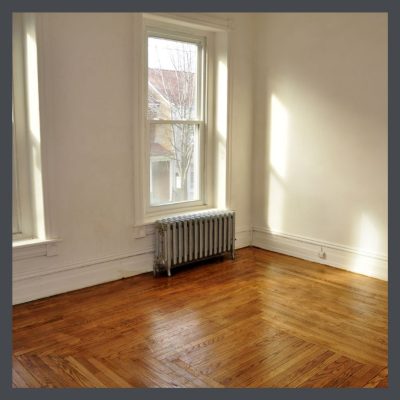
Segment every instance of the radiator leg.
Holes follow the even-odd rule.
[[[167,270],[168,277],[172,276],[171,275],[171,269],[169,266]]]
[[[235,258],[235,250],[234,243],[232,247],[231,256],[232,260],[236,259]]]

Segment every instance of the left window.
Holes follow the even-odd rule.
[[[22,241],[34,239],[41,240],[46,239],[45,228],[43,193],[41,153],[41,146],[39,103],[38,55],[36,32],[36,15],[28,13],[13,13],[12,62],[12,134],[13,142],[12,155],[13,161],[12,178],[12,233],[13,241],[20,246]]]
[[[13,14],[13,37],[12,58],[13,62],[12,77],[12,167],[12,218],[13,240],[29,239],[34,237],[32,214],[31,194],[29,162],[27,109],[25,80],[25,45],[23,19],[22,14]]]

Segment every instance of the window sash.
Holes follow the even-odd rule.
[[[184,33],[177,33],[163,29],[156,29],[148,28],[146,35],[146,49],[145,53],[146,67],[146,112],[147,120],[156,121],[162,121],[168,119],[151,119],[148,115],[148,104],[149,100],[148,95],[148,71],[149,67],[148,62],[148,48],[149,38],[156,38],[189,43],[197,46],[197,74],[196,91],[197,97],[196,101],[197,111],[197,120],[204,121],[205,111],[205,88],[206,84],[205,79],[205,71],[206,59],[205,55],[206,51],[206,42],[204,37],[200,37]],[[185,119],[181,120],[185,122]]]
[[[179,209],[202,206],[206,203],[205,183],[206,175],[205,165],[206,153],[206,122],[206,84],[206,41],[204,37],[200,36],[196,36],[184,33],[175,33],[169,30],[159,29],[149,27],[146,29],[145,42],[145,50],[144,55],[145,63],[144,90],[146,123],[145,174],[145,188],[146,210],[147,214],[155,213],[163,211],[179,211]],[[149,64],[148,55],[149,37],[167,39],[196,44],[198,49],[197,56],[197,88],[196,93],[197,119],[158,119],[150,118],[148,113],[149,107],[148,78]],[[198,130],[199,140],[199,148],[198,187],[199,199],[173,202],[157,205],[151,205],[151,169],[150,146],[150,126],[159,124],[181,124],[196,125]]]
[[[204,125],[202,121],[197,121],[193,122],[185,121],[182,124],[181,121],[171,121],[173,122],[163,121],[162,123],[150,121],[149,120],[147,132],[148,132],[147,139],[147,148],[148,172],[146,180],[148,184],[147,188],[148,198],[148,209],[153,210],[163,208],[175,208],[180,206],[178,205],[189,205],[194,206],[203,205],[205,202],[205,178],[206,174],[205,167],[205,144]],[[197,176],[198,184],[198,199],[167,202],[169,203],[153,204],[151,202],[151,192],[153,188],[152,186],[151,165],[153,159],[150,154],[150,147],[151,139],[149,134],[151,130],[150,125],[173,125],[175,124],[188,125],[190,124],[197,127],[198,141],[198,178]]]

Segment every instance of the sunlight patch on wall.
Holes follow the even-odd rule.
[[[376,229],[375,225],[369,216],[364,213],[362,213],[360,220],[359,226],[359,230],[358,249],[368,252],[373,252],[379,248],[379,234]]]
[[[216,114],[217,129],[218,135],[224,137],[226,140],[227,122],[227,68],[226,63],[219,59],[217,71],[217,108],[218,112]]]
[[[286,173],[287,161],[288,130],[289,124],[289,118],[287,110],[278,98],[273,94],[271,98],[270,137],[270,141],[269,158],[271,166],[273,167],[275,171],[281,178],[285,178]]]
[[[215,112],[216,128],[216,154],[215,158],[216,166],[216,183],[215,187],[216,193],[215,195],[216,203],[217,208],[226,208],[226,185],[227,169],[226,165],[227,161],[227,154],[226,150],[227,142],[227,124],[228,90],[228,77],[226,52],[221,51],[217,53],[218,64],[217,62],[216,81],[217,85],[216,90],[216,108]]]
[[[289,125],[289,116],[286,108],[274,93],[271,97],[270,110],[269,143],[268,141],[269,151],[269,157],[267,169],[269,173],[268,198],[268,209],[267,213],[268,219],[268,224],[271,229],[282,231],[284,223],[285,203],[285,182],[287,163],[288,129]]]
[[[360,252],[364,252],[366,254],[375,254],[376,249],[378,249],[380,244],[379,233],[375,225],[370,217],[366,214],[362,213],[358,224],[356,229],[357,239],[357,248]],[[371,275],[374,271],[374,266],[368,262],[368,258],[360,254],[355,254],[351,262],[352,271],[367,275]]]

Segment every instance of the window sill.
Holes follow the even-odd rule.
[[[61,241],[60,239],[30,239],[26,240],[22,240],[14,241],[12,246],[13,246],[12,252],[13,254],[13,261],[36,257],[45,256],[49,257],[51,256],[55,256],[58,254],[57,247],[57,243]]]

